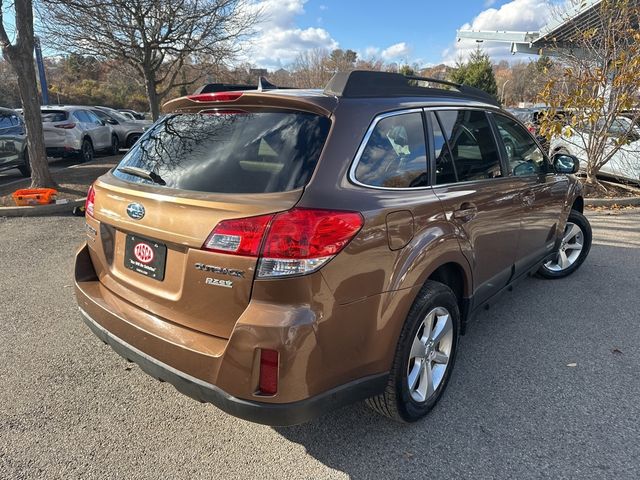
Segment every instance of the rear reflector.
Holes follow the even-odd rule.
[[[241,97],[244,94],[241,92],[219,92],[213,93],[198,94],[187,96],[188,99],[193,101],[200,102],[225,102],[234,101]]]
[[[85,205],[85,213],[90,216],[92,217],[94,216],[95,198],[95,192],[93,184],[89,187],[87,194]]]
[[[279,356],[278,351],[269,349],[261,349],[260,358],[259,392],[261,395],[276,395],[278,388],[278,368]]]
[[[295,208],[288,211],[276,214],[222,221],[216,226],[207,239],[202,248],[206,250],[222,253],[255,257],[260,256],[257,278],[280,277],[310,273],[318,269],[343,249],[359,231],[364,223],[360,212]]]

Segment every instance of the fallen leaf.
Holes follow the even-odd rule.
[[[613,354],[623,354],[623,352],[617,348],[614,348],[612,351]]]
[[[577,365],[577,363],[571,363],[567,364],[567,367],[576,367]]]

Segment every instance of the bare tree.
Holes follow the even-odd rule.
[[[34,40],[33,9],[31,0],[15,0],[13,4],[15,8],[15,17],[16,39],[12,44],[4,25],[4,12],[5,4],[0,0],[0,41],[4,58],[9,62],[15,72],[18,79],[18,86],[24,115],[27,138],[27,149],[31,170],[32,188],[51,187],[56,185],[49,171],[44,142],[39,98],[37,88],[34,60]]]
[[[238,53],[242,41],[253,33],[253,28],[260,17],[260,11],[248,0],[43,0],[40,12],[48,38],[54,38],[58,49],[122,61],[132,66],[144,80],[150,109],[154,119],[158,119],[161,101],[175,88],[190,85],[201,79],[202,75],[181,75],[182,68],[188,66],[193,73],[199,64],[205,66],[228,60]]]
[[[587,186],[593,189],[601,189],[596,176],[604,166],[619,154],[636,162],[636,168],[640,171],[640,152],[627,152],[633,144],[637,146],[638,134],[637,126],[640,121],[640,95],[638,79],[640,75],[640,2],[636,0],[602,0],[597,17],[591,27],[583,28],[574,23],[571,41],[555,45],[553,54],[561,60],[563,71],[561,75],[550,76],[540,95],[541,100],[551,106],[551,112],[543,117],[540,132],[550,138],[562,138],[584,153],[582,160],[586,162]],[[566,115],[555,114],[564,111]]]

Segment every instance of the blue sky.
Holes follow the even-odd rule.
[[[262,23],[258,27],[258,34],[239,60],[270,69],[285,68],[301,53],[309,50],[342,48],[356,50],[360,58],[374,58],[390,62],[406,63],[426,66],[445,62],[451,64],[477,46],[473,41],[456,43],[456,30],[462,28],[481,30],[537,30],[547,22],[550,14],[550,5],[568,2],[572,0],[351,0],[253,0],[253,8],[260,9],[264,14]],[[483,47],[495,60],[512,58],[508,52],[508,46],[484,43]],[[55,47],[43,39],[45,55],[55,54]],[[6,24],[12,21],[12,8],[5,8]]]
[[[451,1],[415,0],[374,0],[364,1],[342,0],[257,0],[258,4],[267,16],[260,28],[260,33],[244,59],[256,65],[269,68],[286,67],[300,52],[316,48],[350,48],[357,51],[360,57],[377,57],[389,62],[414,63],[425,65],[454,62],[457,57],[476,47],[474,43],[457,43],[455,31],[461,27],[490,30],[536,30],[547,22],[549,11],[549,5],[559,0],[462,0]],[[507,55],[506,47],[484,44],[485,49],[494,57],[501,58]]]

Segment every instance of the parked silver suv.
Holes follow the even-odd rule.
[[[49,156],[61,156],[78,155],[83,162],[92,160],[96,151],[107,152],[113,154],[118,154],[120,143],[116,132],[87,107],[77,106],[46,106],[41,108],[45,146]]]

